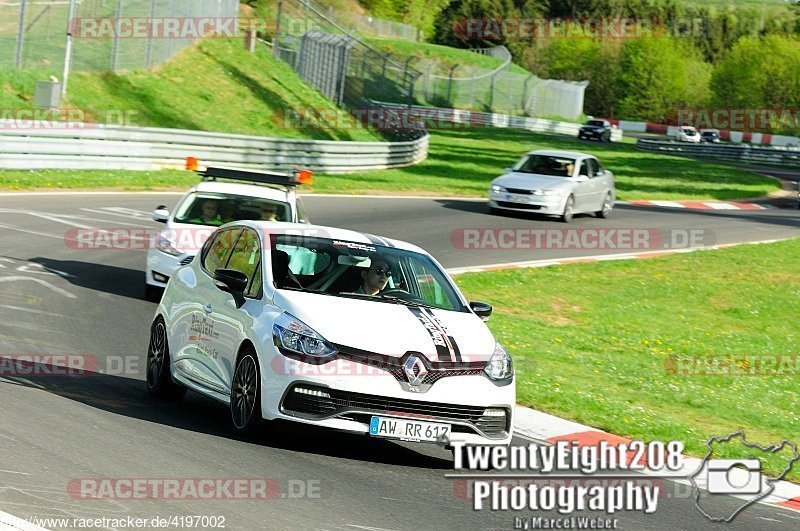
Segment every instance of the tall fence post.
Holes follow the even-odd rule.
[[[25,32],[25,20],[27,0],[21,0],[18,24],[18,28],[15,52],[15,66],[17,69],[21,69],[23,65],[24,38]]]
[[[535,77],[532,75],[526,78],[523,84],[523,88],[521,102],[521,106],[523,113],[525,113],[528,99],[529,83]]]
[[[111,63],[110,67],[112,72],[117,70],[118,65],[119,45],[120,21],[122,14],[122,0],[117,0],[115,9],[114,32],[112,47]]]
[[[458,64],[454,64],[449,73],[448,78],[447,100],[448,104],[453,105],[452,99],[452,95],[453,75],[455,71],[459,65]]]
[[[273,38],[273,55],[275,58],[279,58],[279,47],[281,27],[280,28],[283,5],[283,0],[279,0],[277,8],[276,19],[275,34]]]
[[[68,82],[71,66],[73,43],[73,35],[75,24],[75,13],[77,0],[70,0],[69,13],[67,23],[66,42],[64,63],[62,75],[62,80],[61,95],[63,99],[67,93]]]
[[[496,74],[491,76],[490,77],[490,86],[488,106],[490,112],[493,112],[494,108],[494,94],[495,90]]]
[[[146,67],[149,68],[152,63],[152,59],[153,21],[155,17],[156,5],[156,0],[151,0],[149,15],[149,28],[147,41],[146,48]]]

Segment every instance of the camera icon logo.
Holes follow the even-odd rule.
[[[750,494],[758,494],[761,490],[762,486],[761,463],[758,459],[713,459],[708,461],[707,468],[707,489],[710,494],[731,494],[735,495]]]

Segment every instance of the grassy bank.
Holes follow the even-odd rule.
[[[697,376],[675,371],[677,356],[786,355],[797,361],[798,328],[795,317],[800,311],[800,239],[766,245],[746,245],[724,250],[691,253],[641,261],[624,261],[459,275],[456,280],[469,299],[493,302],[495,311],[488,325],[516,359],[519,403],[621,435],[646,440],[682,440],[691,454],[699,456],[705,452],[704,442],[712,435],[726,435],[742,427],[749,440],[763,445],[777,443],[784,439],[796,440],[800,429],[800,364],[790,374],[751,376]],[[767,471],[775,474],[782,462],[775,457],[768,462]],[[800,481],[800,470],[796,466],[789,478]]]

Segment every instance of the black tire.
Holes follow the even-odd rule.
[[[151,327],[151,334],[146,363],[146,383],[148,393],[154,396],[171,400],[178,400],[185,396],[187,389],[173,381],[170,372],[170,361],[169,348],[165,325],[163,319],[158,317]]]
[[[570,195],[565,202],[565,206],[564,211],[560,217],[561,221],[565,223],[570,223],[574,216],[574,196]]]
[[[238,357],[231,385],[230,407],[232,424],[236,432],[243,435],[251,435],[261,425],[261,393],[260,370],[256,353],[252,347],[244,348]]]
[[[489,206],[488,209],[488,213],[494,215],[499,215],[500,213],[499,209],[495,208],[496,207]]]
[[[158,287],[147,284],[145,286],[145,299],[151,302],[159,303],[161,299],[164,290]]]
[[[610,215],[613,208],[613,203],[611,195],[611,192],[607,192],[606,196],[605,196],[602,209],[594,213],[599,218],[608,218]]]

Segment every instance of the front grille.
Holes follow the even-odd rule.
[[[542,205],[533,205],[529,204],[517,203],[502,201],[498,201],[497,203],[499,207],[510,208],[522,209],[531,210],[540,210],[542,207]]]
[[[430,371],[424,378],[420,385],[431,385],[443,378],[455,376],[480,375],[483,373],[483,369],[463,369],[465,370]],[[402,367],[392,367],[387,370],[400,382],[407,382],[408,380],[407,375]],[[414,372],[418,375],[418,371]]]
[[[532,190],[520,189],[510,188],[505,189],[510,193],[525,195],[530,195],[534,192]]]
[[[194,256],[187,256],[180,261],[180,265],[183,266],[187,265],[192,262],[192,261],[194,258]]]
[[[430,421],[469,423],[489,437],[500,438],[508,431],[508,413],[502,416],[484,416],[485,407],[433,403],[406,399],[384,397],[357,393],[303,384],[299,384],[291,388],[284,397],[281,409],[288,413],[294,413],[313,418],[344,417],[368,423],[370,414],[396,416],[411,416]],[[298,387],[315,391],[315,394],[298,393],[294,390]],[[453,431],[464,432],[470,430],[462,426],[458,429],[454,426]],[[364,413],[348,413],[355,411]]]

